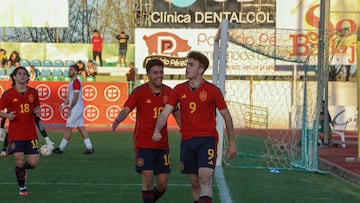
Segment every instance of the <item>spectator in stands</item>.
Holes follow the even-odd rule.
[[[96,58],[99,57],[100,65],[101,66],[103,66],[102,59],[102,53],[103,43],[103,39],[100,35],[98,31],[98,30],[95,29],[93,32],[93,36],[91,40],[92,44],[93,56],[93,60],[96,61]]]
[[[79,73],[82,77],[83,82],[86,78],[87,74],[85,64],[80,60],[77,61],[77,65],[79,68],[79,70],[78,75]]]
[[[121,34],[116,35],[116,39],[118,40],[119,46],[119,51],[118,64],[120,67],[124,67],[125,66],[125,62],[127,49],[127,45],[129,38],[129,36],[124,32],[119,33]]]
[[[128,72],[126,74],[127,81],[128,81],[129,92],[130,94],[132,90],[133,90],[135,82],[135,72],[134,63],[132,62],[130,63],[129,64],[129,68],[130,68]]]
[[[11,54],[8,61],[8,66],[9,68],[13,66],[14,67],[18,67],[20,64],[20,59],[21,59],[18,52],[14,50]]]
[[[37,80],[37,78],[40,74],[40,73],[39,69],[35,68],[35,67],[34,65],[30,65],[30,79],[29,77],[30,81],[31,81]]]
[[[6,50],[2,48],[0,50],[0,68],[4,68],[5,65],[7,61]]]
[[[97,74],[97,69],[96,65],[93,60],[89,60],[87,63],[87,72],[88,70],[87,75],[90,76],[91,76],[95,78],[95,77]]]
[[[319,126],[318,133],[319,133],[318,140],[318,144],[319,146],[324,144],[324,140],[325,136],[324,132],[325,130],[325,102],[326,101],[322,100],[321,107],[322,108],[320,114],[319,122]],[[328,140],[328,144],[332,143],[331,142],[332,136],[332,129],[333,125],[332,118],[329,111],[327,111],[328,115],[328,121],[329,123],[328,128],[328,132],[327,136]]]

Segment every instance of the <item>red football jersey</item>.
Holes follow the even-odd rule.
[[[93,47],[92,48],[93,51],[97,51],[101,52],[102,50],[103,38],[100,36],[93,36],[91,40],[92,42]]]
[[[191,138],[198,137],[212,136],[218,138],[218,134],[216,128],[216,107],[220,110],[228,108],[227,107],[220,89],[213,84],[205,80],[196,90],[192,90],[190,86],[189,81],[182,83],[177,85],[174,89],[173,95],[169,99],[167,103],[175,107],[178,103],[180,104],[181,122],[181,128],[182,140],[187,140]]]
[[[5,91],[2,96],[0,100],[0,109],[8,109],[9,112],[16,112],[16,118],[10,122],[8,132],[9,138],[8,136],[9,144],[13,140],[30,140],[38,138],[35,123],[35,116],[34,111],[35,107],[39,107],[40,105],[37,90],[28,86],[27,91],[23,94],[19,93],[15,88],[11,88]]]
[[[152,138],[156,122],[158,117],[163,109],[166,102],[171,95],[173,90],[169,87],[165,85],[162,85],[162,89],[160,95],[155,95],[152,91],[148,83],[146,83],[134,89],[134,90],[130,95],[124,106],[126,106],[132,110],[132,109],[136,108],[136,123],[134,133],[134,140],[136,148],[153,148],[165,150],[169,150],[168,142],[168,138],[167,125],[165,125],[161,131],[162,139],[158,142],[153,142]]]

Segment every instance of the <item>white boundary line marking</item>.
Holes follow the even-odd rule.
[[[224,175],[223,170],[221,166],[216,166],[215,171],[215,173],[216,185],[219,191],[219,193],[220,199],[222,203],[231,203],[233,202],[228,188],[226,182]],[[26,184],[31,185],[54,185],[75,186],[120,186],[125,187],[134,186],[138,187],[142,185],[143,184],[135,183],[88,183],[84,182],[80,183],[76,182],[59,182],[55,183],[45,182],[29,182]],[[179,187],[191,187],[191,185],[189,184],[168,184],[168,186]],[[17,183],[15,182],[0,182],[0,186],[3,185],[17,185]]]
[[[127,183],[129,184],[123,183],[85,183],[67,182],[62,182],[64,183],[59,182],[55,183],[45,182],[29,182],[26,184],[31,185],[56,185],[75,186],[126,186],[124,187],[133,186],[142,186],[142,184],[134,183]],[[168,184],[168,186],[181,187],[191,187],[191,185],[189,184]],[[17,185],[17,183],[15,182],[1,182],[0,185]]]
[[[221,166],[216,166],[215,171],[215,176],[217,184],[218,189],[220,194],[220,199],[222,203],[231,203],[234,201],[232,201],[230,193],[228,188],[226,182],[224,175],[223,170]]]

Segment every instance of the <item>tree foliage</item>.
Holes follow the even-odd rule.
[[[90,43],[94,28],[98,30],[104,39],[104,43],[116,43],[115,35],[123,31],[130,35],[130,40],[133,39],[134,33],[134,13],[133,15],[134,0],[69,0],[69,27],[65,28],[3,28],[7,31],[2,35],[6,42],[34,42],[57,43]]]

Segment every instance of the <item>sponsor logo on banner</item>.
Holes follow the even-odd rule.
[[[95,86],[93,85],[85,85],[83,88],[82,93],[84,100],[89,101],[91,101],[95,99],[97,95],[97,90]]]
[[[187,60],[186,56],[189,51],[194,50],[200,51],[212,60],[213,53],[213,47],[214,37],[216,33],[216,29],[170,29],[165,31],[162,29],[135,29],[136,47],[135,57],[142,60],[135,60],[135,67],[144,67],[138,69],[138,74],[146,74],[145,66],[148,61],[155,58],[163,61],[165,67],[172,69],[163,71],[166,74],[184,74],[184,69],[186,66]],[[206,72],[212,72],[211,70]]]
[[[110,85],[106,87],[104,91],[104,95],[105,99],[111,102],[117,101],[120,97],[121,93],[120,89],[116,86],[114,85]]]
[[[37,85],[35,89],[39,92],[38,93],[39,100],[47,100],[51,95],[51,89],[48,85],[44,84],[39,84],[41,85]]]
[[[64,120],[66,120],[68,116],[69,107],[67,104],[60,112],[60,117]]]
[[[43,104],[39,107],[41,107],[41,115],[40,113],[41,120],[46,121],[51,120],[53,118],[54,114],[54,109],[52,108],[53,107],[47,104]]]
[[[98,119],[99,117],[99,110],[96,106],[92,105],[89,105],[85,107],[84,112],[84,118],[89,121],[94,121]]]
[[[129,117],[132,121],[136,121],[136,109],[133,110],[133,111],[129,113]]]
[[[179,57],[179,52],[183,55],[190,51],[191,47],[186,39],[182,38],[174,33],[168,32],[155,32],[154,34],[148,35],[144,35],[143,38],[147,47],[148,52],[148,56],[144,59],[143,63],[143,67],[146,67],[147,62],[152,59],[156,58],[162,60],[165,66],[169,68],[183,68],[186,66],[187,58],[185,57]]]
[[[106,118],[111,121],[113,121],[118,115],[121,110],[122,109],[118,106],[116,105],[112,105],[108,107],[106,111]]]
[[[231,23],[245,25],[249,27],[262,27],[260,26],[274,27],[276,22],[276,0],[267,0],[265,3],[260,0],[253,0],[221,1],[213,0],[215,1],[193,0],[188,1],[178,0],[174,0],[170,1],[166,0],[157,0],[156,3],[150,3],[148,9],[136,9],[136,13],[135,17],[135,21],[138,22],[137,27],[142,27],[161,28],[165,27],[172,28],[213,28],[218,27],[222,19],[226,19]]]
[[[58,89],[58,97],[63,100],[65,100],[67,98],[68,92],[68,86],[66,85],[61,85]]]
[[[180,52],[188,52],[191,48],[188,44],[188,40],[186,40],[173,33],[167,32],[157,32],[157,33],[147,36],[143,36],[143,40],[145,41],[148,48],[148,55],[157,54],[163,55],[178,56],[179,51]]]

